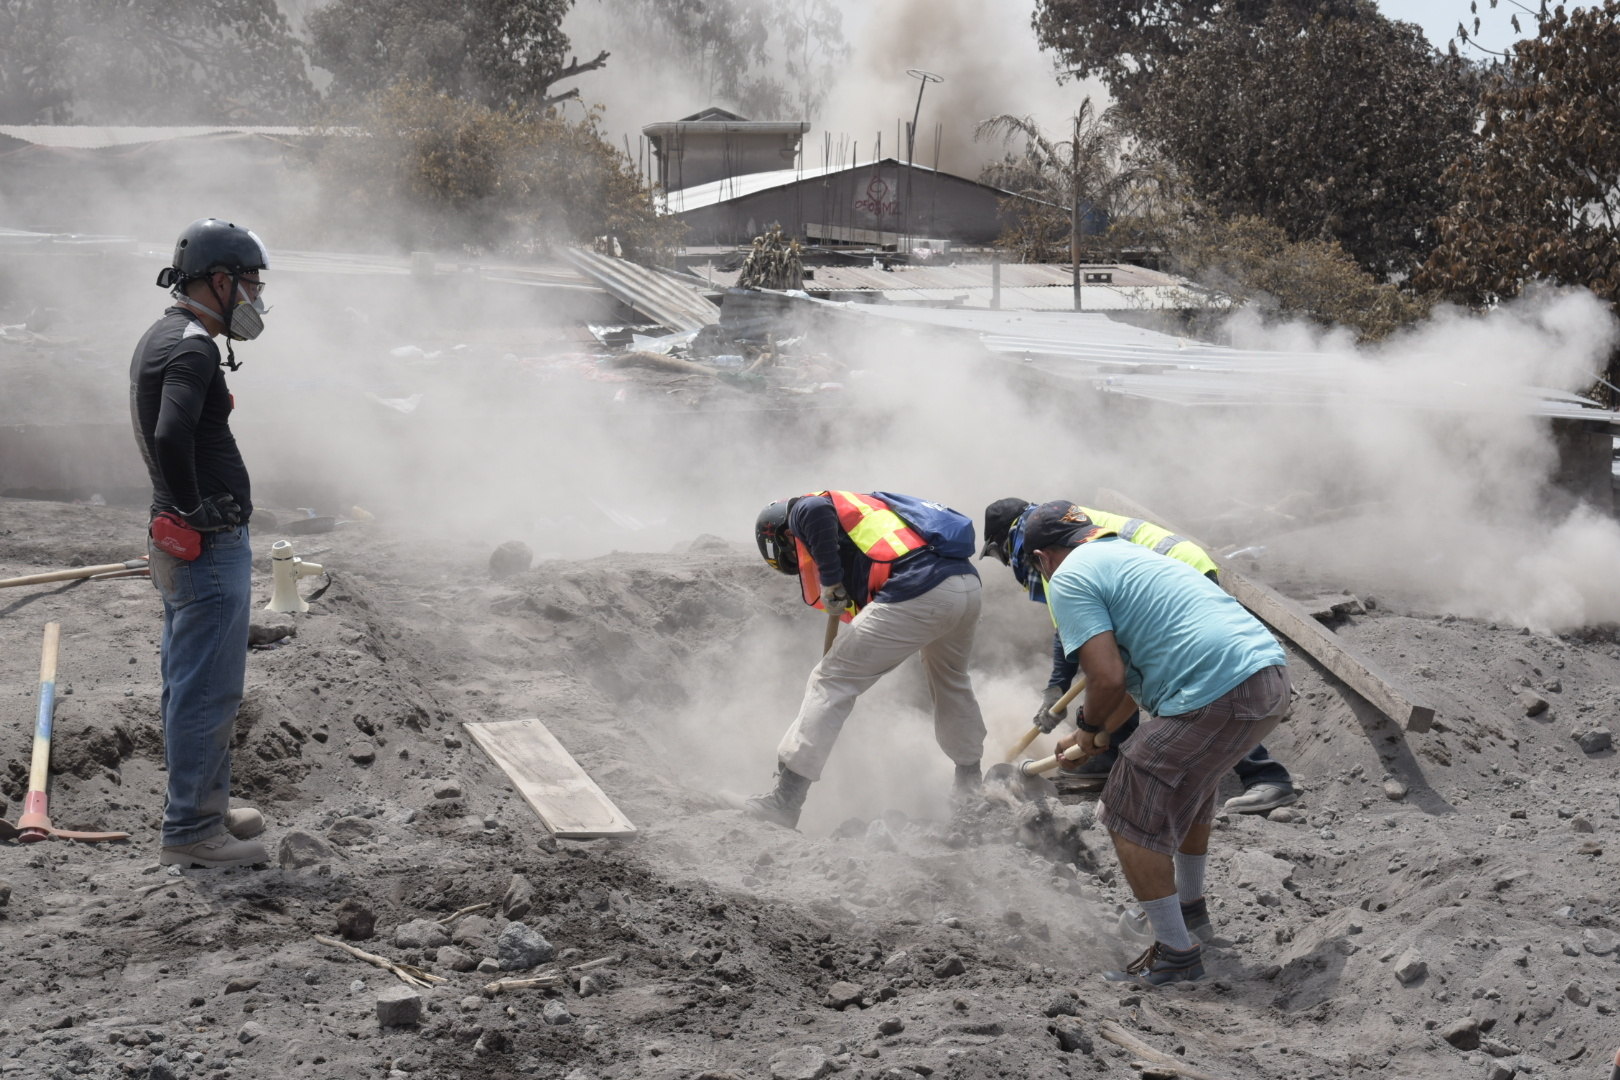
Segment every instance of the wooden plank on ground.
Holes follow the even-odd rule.
[[[1228,593],[1279,633],[1284,635],[1392,720],[1415,734],[1430,730],[1435,710],[1395,683],[1360,652],[1312,617],[1304,606],[1230,566],[1220,566],[1221,583]],[[1103,488],[1098,495],[1098,507],[1114,512],[1125,513],[1148,520],[1206,547],[1196,537],[1118,492]]]
[[[527,719],[463,724],[473,739],[508,776],[551,833],[559,838],[578,839],[633,835],[636,829],[539,719]]]

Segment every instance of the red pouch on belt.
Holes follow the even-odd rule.
[[[202,535],[173,513],[163,511],[154,518],[150,527],[150,534],[154,544],[158,549],[184,561],[193,561],[200,556]]]

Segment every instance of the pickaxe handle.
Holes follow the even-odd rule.
[[[1029,745],[1043,732],[1039,725],[1032,725],[1029,731],[1009,750],[1005,760],[1011,762],[1026,750]],[[1084,689],[1086,680],[1083,675],[1073,681],[1071,688],[1051,707],[1054,712],[1067,708]]]
[[[82,567],[6,579],[0,579],[0,588],[30,585],[85,578],[122,571],[145,569],[147,565],[146,558],[142,558],[121,563]]]
[[[1063,754],[1036,760],[1025,761],[1019,767],[1020,774],[1027,776],[1049,771],[1063,762],[1075,762],[1084,756],[1079,745],[1070,746]],[[1096,736],[1098,749],[1106,749],[1109,743],[1107,732]]]

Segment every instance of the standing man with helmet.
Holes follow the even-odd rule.
[[[1036,505],[1020,498],[1003,498],[989,505],[985,512],[985,544],[980,557],[991,556],[1010,567],[1033,601],[1046,603],[1043,580],[1029,569],[1025,557],[1024,527]],[[1262,743],[1236,764],[1233,769],[1244,790],[1226,801],[1223,809],[1238,813],[1262,813],[1296,802],[1299,796],[1287,767],[1272,757]],[[1076,508],[1099,527],[1117,533],[1121,538],[1187,564],[1218,584],[1218,567],[1202,547],[1153,523],[1082,506]],[[1064,717],[1051,711],[1079,671],[1078,662],[1065,653],[1060,635],[1054,634],[1052,672],[1033,723],[1049,734]],[[1110,746],[1065,775],[1102,786],[1125,744],[1138,728],[1139,717],[1134,712],[1112,739]]]
[[[887,492],[824,491],[770,503],[756,519],[756,541],[766,562],[781,573],[799,578],[803,600],[817,610],[840,614],[849,631],[837,637],[811,673],[799,712],[779,745],[775,790],[749,799],[745,808],[750,815],[790,828],[796,827],[810,783],[819,779],[836,740],[859,695],[913,654],[921,654],[933,706],[936,741],[956,766],[954,790],[961,794],[978,788],[985,727],[967,669],[980,607],[981,582],[969,559],[976,547],[971,519],[936,503]]]
[[[251,564],[248,523],[252,510],[249,477],[228,423],[234,404],[221,367],[238,368],[230,342],[256,339],[263,327],[266,249],[254,232],[211,217],[193,222],[179,235],[171,265],[158,274],[157,285],[170,289],[174,301],[137,344],[130,369],[130,400],[134,432],[153,485],[149,547],[151,577],[163,601],[161,706],[168,782],[159,863],[184,867],[237,867],[269,862],[268,850],[256,837],[264,823],[258,810],[228,808],[234,720],[243,695],[250,602]],[[215,337],[223,333],[228,341],[223,360]]]
[[[1066,653],[1075,654],[1087,680],[1084,710],[1076,733],[1058,742],[1059,753],[1077,745],[1085,757],[1104,751],[1139,703],[1151,717],[1125,746],[1103,792],[1097,818],[1112,837],[1124,877],[1153,928],[1154,945],[1122,970],[1105,973],[1106,980],[1149,986],[1200,979],[1204,976],[1198,932],[1210,923],[1203,890],[1215,795],[1222,774],[1262,741],[1287,714],[1291,687],[1284,652],[1268,630],[1234,599],[1183,561],[1162,557],[1097,525],[1075,504],[1059,501],[1040,504],[1024,521],[1024,557],[1047,583],[1046,596]]]

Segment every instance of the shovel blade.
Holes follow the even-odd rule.
[[[1019,799],[1033,801],[1041,798],[1056,797],[1058,791],[1051,781],[1038,775],[1025,776],[1017,766],[1009,763],[992,765],[984,774],[984,784],[997,786]]]

